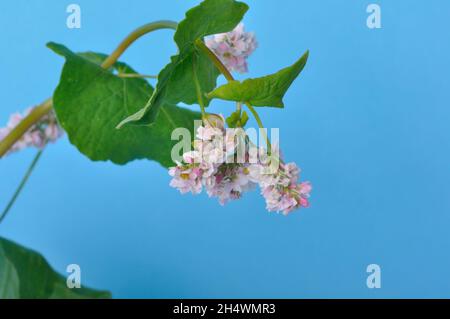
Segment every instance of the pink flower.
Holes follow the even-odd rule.
[[[272,155],[267,155],[267,150],[259,149],[260,156],[257,162],[249,163],[250,154],[249,139],[237,129],[229,129],[225,130],[222,117],[217,117],[215,123],[205,120],[205,125],[198,128],[197,133],[197,140],[193,141],[194,150],[183,154],[183,162],[170,169],[169,173],[173,178],[169,185],[178,189],[183,194],[190,192],[198,195],[204,187],[209,196],[217,198],[220,204],[224,205],[229,201],[241,198],[244,193],[259,185],[261,189],[261,193],[265,200],[267,210],[271,212],[281,212],[286,215],[296,209],[309,206],[308,198],[311,191],[311,186],[309,182],[298,183],[300,170],[295,163],[285,163],[280,160],[278,146],[272,147]],[[239,145],[244,145],[244,161],[229,161],[229,159],[239,159]]]
[[[0,141],[2,140],[9,134],[10,130],[7,128],[0,128]]]
[[[60,138],[63,134],[63,131],[58,124],[54,113],[51,112],[40,120],[40,121],[29,129],[11,148],[7,154],[18,151],[28,147],[33,147],[42,148],[49,142],[53,142]],[[6,127],[0,129],[0,141],[4,139],[34,108],[29,108],[22,113],[15,113],[11,115]]]
[[[10,115],[10,117],[9,121],[7,125],[7,128],[11,129],[11,130],[21,122],[23,118],[22,114],[18,113],[14,113]],[[24,112],[27,113],[29,112]]]
[[[230,164],[224,164],[218,168],[218,172],[205,181],[205,185],[207,192],[210,197],[217,197],[221,205],[224,205],[231,200],[239,199],[243,193],[253,188],[256,184],[251,181],[248,175],[248,169],[244,166],[237,164],[232,165]]]
[[[183,194],[190,192],[194,194],[199,194],[202,190],[202,185],[201,181],[202,173],[200,169],[196,168],[191,168],[179,166],[170,169],[169,173],[173,178],[171,182],[170,181],[170,186],[178,189]]]
[[[170,169],[169,173],[173,178],[170,185],[180,190],[181,193],[191,192],[196,195],[201,192],[203,185],[209,196],[218,198],[220,204],[223,205],[229,201],[240,198],[242,193],[256,185],[249,177],[248,163],[226,163],[227,156],[234,156],[235,147],[232,147],[232,155],[227,147],[231,147],[223,142],[227,135],[224,125],[224,118],[217,116],[211,117],[206,121],[204,126],[200,126],[197,130],[197,140],[194,141],[194,150],[183,154],[183,162]]]
[[[222,130],[218,128],[209,126],[200,126],[197,131],[197,138],[201,140],[202,141],[207,141],[211,140],[215,137],[218,136],[222,136],[223,134]]]
[[[298,184],[300,170],[295,163],[290,163],[286,164],[280,163],[278,171],[273,174],[262,174],[260,181],[261,193],[266,201],[266,207],[268,211],[282,212],[286,215],[296,209],[309,206],[308,198],[309,198],[312,188],[309,182],[305,182]]]
[[[205,39],[205,43],[219,58],[226,67],[231,71],[236,71],[240,73],[248,72],[247,58],[252,54],[257,47],[257,42],[253,32],[245,32],[243,23],[241,23],[232,31],[227,33],[217,34]]]

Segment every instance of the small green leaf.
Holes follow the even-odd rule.
[[[119,130],[115,128],[120,120],[137,111],[139,106],[146,102],[154,90],[145,79],[139,78],[120,78],[112,73],[113,69],[118,70],[123,73],[135,73],[131,68],[122,63],[117,63],[112,70],[104,70],[98,65],[105,59],[106,55],[91,53],[75,54],[64,46],[50,42],[49,48],[66,58],[60,82],[53,96],[54,106],[59,122],[68,134],[70,140],[81,152],[94,161],[104,161],[109,160],[117,164],[123,164],[136,159],[147,159],[154,160],[166,167],[172,166],[171,150],[176,141],[170,140],[173,129],[181,127],[187,128],[193,131],[194,125],[194,120],[202,118],[200,113],[181,108],[174,105],[165,104],[154,125],[147,127],[132,126]]]
[[[309,54],[308,50],[296,63],[289,67],[283,69],[274,74],[258,78],[244,80],[243,82],[237,81],[232,81],[217,88],[207,95],[209,99],[217,98],[225,100],[240,102],[247,102],[254,106],[284,107],[283,98],[289,87],[301,72],[306,64]]]
[[[0,299],[16,299],[20,297],[20,284],[18,275],[16,270],[13,265],[6,257],[3,249],[0,245]]]
[[[243,111],[240,121],[240,126],[244,128],[247,123],[249,119],[249,117],[246,111]]]
[[[240,111],[236,111],[232,113],[231,113],[229,117],[227,117],[226,121],[227,125],[231,128],[235,128],[238,124],[240,117]]]
[[[158,74],[158,81],[155,91],[143,108],[120,123],[119,128],[128,123],[140,125],[148,125],[154,122],[160,109],[165,103],[176,104],[182,102],[190,105],[198,103],[194,78],[194,68],[203,92],[209,92],[215,88],[217,79],[220,73],[211,61],[204,54],[197,51],[194,41],[209,35],[231,31],[242,19],[248,8],[246,4],[233,0],[205,0],[198,6],[188,11],[184,20],[179,23],[174,39],[179,49],[179,53],[171,57],[171,62]],[[193,58],[197,59],[194,66]],[[206,107],[210,101],[205,101]],[[142,107],[143,103],[138,107]]]
[[[249,118],[247,113],[245,111],[242,112],[242,115],[240,110],[238,110],[234,112],[226,119],[226,122],[230,128],[242,127],[246,127],[245,126]]]
[[[77,289],[69,289],[66,285],[66,279],[54,271],[43,257],[39,254],[31,250],[27,249],[1,237],[0,238],[0,299],[16,299],[20,298],[33,299],[43,299],[54,298],[63,299],[112,298],[109,292],[95,290],[84,287]]]
[[[185,19],[180,22],[174,37],[174,39],[181,51],[182,50],[192,50],[194,41],[209,35],[227,32],[232,30],[242,19],[249,7],[245,3],[232,0],[205,0],[199,5],[187,11]]]

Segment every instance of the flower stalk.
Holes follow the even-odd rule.
[[[103,68],[107,69],[115,64],[120,57],[136,40],[145,35],[154,31],[164,29],[169,29],[176,30],[179,23],[172,21],[166,20],[162,20],[143,25],[132,32],[122,41],[116,49],[101,65]]]
[[[2,223],[5,218],[15,202],[28,180],[32,173],[42,154],[44,150],[43,148],[38,151],[32,162],[28,168],[25,174],[15,192],[0,216],[0,224]]]
[[[216,55],[215,53],[211,51],[201,39],[197,39],[195,42],[196,47],[201,51],[206,54],[206,55],[213,63],[229,82],[235,81],[235,79],[227,68],[222,62]],[[268,147],[269,153],[271,149],[271,145],[267,135],[265,131],[264,126],[261,119],[256,111],[252,105],[246,101],[242,101],[249,109],[256,121],[259,127],[262,131]]]
[[[33,109],[6,137],[0,141],[0,158],[2,158],[15,143],[32,127],[36,124],[53,109],[53,104],[52,97],[48,99]],[[102,68],[107,69],[114,65],[123,53],[139,38],[151,32],[162,29],[171,29],[176,30],[178,23],[173,21],[166,20],[162,20],[143,25],[132,32],[124,39],[114,51],[101,65]]]
[[[7,135],[4,139],[0,141],[0,158],[4,156],[13,145],[32,127],[37,123],[52,110],[53,104],[51,97],[44,102],[36,107]]]

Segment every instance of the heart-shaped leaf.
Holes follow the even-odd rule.
[[[160,73],[158,77],[158,83],[152,96],[143,109],[122,121],[119,128],[128,123],[143,125],[152,124],[157,117],[159,111],[166,103],[175,104],[182,102],[188,104],[194,104],[198,103],[194,77],[197,76],[201,89],[205,92],[209,92],[215,88],[217,79],[220,73],[206,55],[197,51],[194,42],[209,35],[231,31],[242,19],[248,8],[246,4],[233,0],[205,0],[198,6],[188,11],[185,18],[178,26],[174,38],[179,50],[178,54],[171,57],[171,61]],[[205,101],[206,106],[209,101]]]
[[[209,99],[217,98],[225,100],[240,102],[247,102],[254,106],[284,107],[283,98],[288,89],[301,72],[306,64],[309,54],[307,51],[296,63],[289,67],[283,69],[274,74],[258,78],[247,79],[242,82],[238,81],[232,81],[217,88],[207,95]]]
[[[183,127],[193,131],[194,125],[194,120],[201,118],[201,114],[172,105],[165,104],[154,125],[150,127],[129,126],[121,130],[116,129],[117,124],[125,117],[137,111],[140,105],[146,102],[152,93],[153,89],[146,80],[139,78],[120,78],[109,70],[104,70],[98,65],[105,59],[106,55],[91,53],[75,54],[64,46],[50,42],[47,46],[67,59],[63,69],[60,82],[53,96],[54,106],[60,124],[68,134],[70,140],[81,152],[94,161],[104,161],[109,160],[117,164],[123,164],[136,159],[147,159],[154,160],[166,167],[172,166],[171,149],[176,142],[171,140],[171,134],[174,128]],[[135,73],[130,67],[122,63],[117,63],[113,69],[126,73]]]
[[[33,299],[48,299],[52,298],[63,299],[107,298],[112,298],[109,292],[93,290],[85,287],[70,289],[67,287],[65,278],[54,271],[43,257],[39,254],[33,251],[18,245],[10,241],[0,237],[0,299],[16,299],[20,298]]]

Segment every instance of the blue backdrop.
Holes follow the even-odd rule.
[[[312,207],[287,216],[266,213],[264,202],[256,191],[223,208],[205,196],[182,196],[168,185],[170,176],[157,164],[146,161],[134,162],[124,167],[89,161],[64,139],[46,150],[40,164],[10,215],[0,227],[0,235],[42,252],[54,268],[63,273],[67,264],[76,263],[82,267],[82,284],[111,290],[115,297],[377,297],[450,297],[450,214],[450,157],[449,106],[450,40],[448,32],[450,2],[445,0],[425,1],[376,1],[382,8],[382,29],[371,30],[366,25],[368,0],[281,1],[249,1],[250,10],[245,19],[247,29],[256,31],[260,46],[250,60],[250,76],[264,75],[291,64],[308,48],[311,52],[307,67],[286,96],[286,110],[268,109],[260,111],[267,127],[281,127],[281,145],[287,161],[296,161],[303,170],[303,178],[313,182]],[[91,50],[109,53],[129,31],[144,23],[161,19],[181,20],[186,10],[198,2],[193,0],[136,1],[76,0],[82,10],[82,28],[74,31],[66,27],[66,7],[72,2],[57,0],[17,0],[0,2],[0,71],[0,118],[2,126],[11,113],[42,101],[50,95],[57,84],[63,60],[45,47],[47,41],[61,42],[76,51]],[[171,41],[172,31],[160,31],[141,40],[122,58],[143,73],[157,73],[176,49]],[[0,205],[6,203],[35,153],[28,150],[0,160]],[[382,271],[382,289],[368,289],[366,285],[366,266],[373,263],[380,264]],[[231,105],[215,102],[211,110],[227,113]]]

